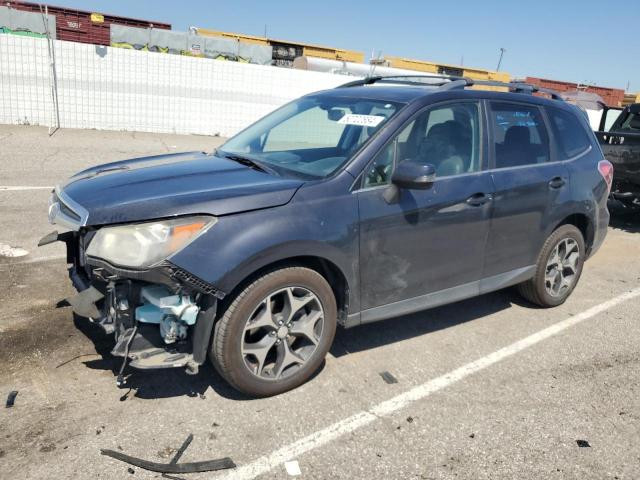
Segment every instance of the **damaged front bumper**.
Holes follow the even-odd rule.
[[[114,334],[115,344],[111,354],[124,358],[123,368],[128,360],[130,366],[140,369],[185,368],[188,373],[197,373],[199,365],[203,364],[206,358],[217,309],[217,302],[224,297],[224,293],[179,267],[167,261],[145,270],[130,270],[117,267],[99,259],[86,256],[85,251],[94,231],[71,231],[60,234],[53,232],[39,241],[39,247],[59,240],[66,244],[68,269],[70,279],[79,294],[66,300],[77,315],[88,318],[109,334]]]

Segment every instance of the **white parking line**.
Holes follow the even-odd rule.
[[[39,190],[44,189],[49,190],[53,190],[54,187],[50,186],[0,186],[0,191],[18,191]]]
[[[627,300],[640,296],[640,288],[636,288],[555,324],[450,372],[431,380],[388,400],[375,405],[368,410],[357,413],[297,441],[229,472],[218,478],[242,480],[249,480],[303,454],[326,444],[373,422],[380,417],[388,416],[414,403],[504,359],[514,355],[579,323],[589,319]]]

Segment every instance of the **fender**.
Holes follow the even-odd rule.
[[[227,294],[251,274],[264,267],[283,260],[304,256],[315,257],[330,262],[341,271],[349,287],[349,311],[358,311],[360,306],[359,289],[359,230],[357,198],[348,191],[348,187],[340,188],[343,194],[329,191],[324,181],[300,189],[289,204],[277,207],[219,217],[216,225],[184,249],[167,259],[172,263],[195,275]],[[353,181],[352,177],[345,172],[348,177]]]

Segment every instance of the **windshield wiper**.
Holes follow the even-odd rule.
[[[271,168],[267,166],[263,163],[250,158],[233,154],[223,154],[224,158],[231,160],[254,169],[262,172],[270,174],[277,175],[277,173]]]

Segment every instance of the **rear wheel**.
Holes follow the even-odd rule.
[[[229,383],[239,390],[253,396],[268,396],[278,394],[296,387],[306,381],[320,366],[331,345],[335,334],[337,311],[335,299],[331,288],[324,278],[314,270],[302,267],[290,267],[273,271],[258,278],[243,289],[234,299],[216,325],[215,334],[211,349],[211,358],[216,368]]]
[[[579,229],[573,225],[563,225],[553,232],[544,244],[537,261],[535,274],[533,278],[519,285],[518,290],[523,297],[531,302],[543,307],[552,307],[557,306],[565,302],[577,284],[582,271],[585,254],[584,239]]]

